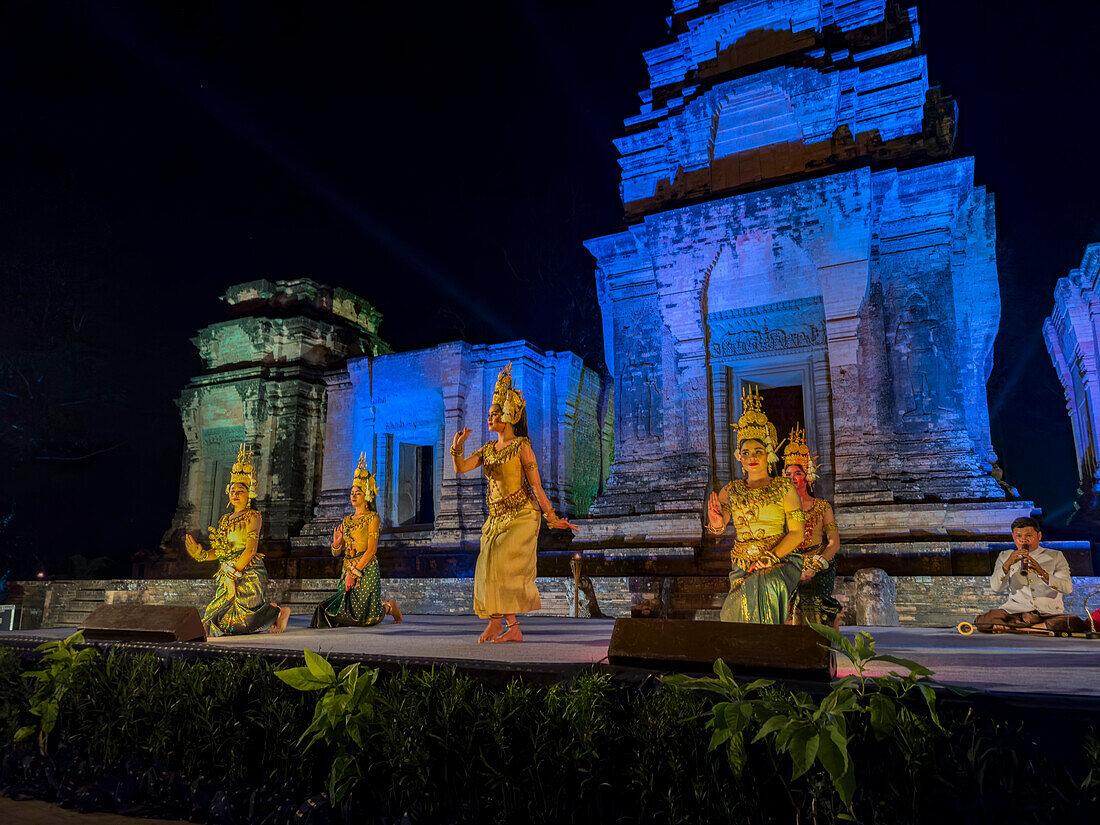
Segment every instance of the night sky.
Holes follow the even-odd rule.
[[[307,276],[361,293],[383,313],[382,337],[400,351],[457,339],[486,343],[525,338],[544,349],[573,349],[599,369],[603,351],[591,260],[580,242],[620,228],[616,154],[612,143],[647,83],[641,52],[666,42],[667,0],[557,0],[463,3],[94,2],[9,2],[0,5],[0,268],[6,309],[0,331],[0,517],[0,564],[23,576],[43,567],[58,575],[74,572],[73,554],[116,560],[100,572],[121,574],[132,551],[157,545],[175,510],[183,440],[174,399],[200,365],[189,337],[225,314],[217,298],[234,282]],[[1010,482],[1043,507],[1051,525],[1068,516],[1078,480],[1064,401],[1040,334],[1056,279],[1078,264],[1088,241],[1100,241],[1100,174],[1096,160],[1100,89],[1092,39],[1100,27],[1100,3],[1068,2],[1045,8],[1020,0],[991,4],[936,0],[918,4],[931,76],[961,107],[956,154],[977,156],[977,180],[996,194],[1003,313],[990,392],[994,444]]]

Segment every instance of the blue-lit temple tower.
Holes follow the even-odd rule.
[[[611,477],[585,525],[589,535],[649,542],[658,556],[662,546],[699,544],[704,496],[734,474],[732,430],[746,383],[762,388],[765,408],[784,438],[795,423],[803,424],[823,467],[817,493],[835,500],[847,554],[908,559],[894,570],[951,572],[953,553],[987,550],[989,538],[1006,535],[1012,518],[1032,512],[995,479],[986,390],[1000,314],[993,196],[974,182],[974,159],[952,157],[957,105],[930,81],[915,5],[907,0],[674,0],[670,43],[645,54],[651,82],[619,140],[624,230],[585,243],[595,260],[608,366],[616,381],[616,444]]]

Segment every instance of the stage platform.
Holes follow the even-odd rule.
[[[554,617],[523,618],[524,643],[476,644],[485,622],[472,616],[406,615],[402,624],[396,626],[388,620],[372,628],[308,629],[308,616],[292,616],[287,633],[215,638],[203,643],[122,643],[129,650],[156,650],[160,655],[205,657],[232,654],[257,654],[275,658],[298,655],[307,647],[338,661],[357,661],[380,667],[450,665],[491,682],[518,676],[545,684],[567,678],[591,666],[622,672],[605,664],[613,621]],[[986,693],[1100,700],[1100,640],[980,634],[964,637],[954,630],[907,627],[841,628],[847,638],[865,629],[876,638],[879,652],[911,659],[930,668],[941,683],[969,687]],[[68,637],[75,628],[54,628],[31,631],[0,632],[0,644],[26,650],[44,641]],[[839,676],[853,672],[851,665],[842,656],[838,661]],[[886,673],[893,666],[878,666],[872,674]],[[97,647],[120,643],[98,640]]]

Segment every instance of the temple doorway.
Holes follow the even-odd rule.
[[[397,525],[417,525],[434,523],[433,461],[433,448],[430,446],[400,443],[399,448],[399,464],[397,476]]]
[[[778,441],[775,446],[777,453],[781,455],[781,446],[796,424],[805,429],[805,407],[802,386],[769,386],[765,384],[755,384],[762,400],[762,406],[770,421],[775,425]]]

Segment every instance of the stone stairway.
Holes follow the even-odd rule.
[[[65,599],[47,600],[44,610],[44,626],[57,626],[61,627],[81,625],[94,610],[106,603],[106,589],[90,581],[86,587],[77,582]]]

